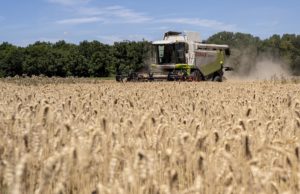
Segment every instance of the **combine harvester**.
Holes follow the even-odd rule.
[[[170,31],[170,32],[165,33],[163,40],[153,42],[153,58],[155,62],[149,65],[148,69],[146,71],[134,72],[126,75],[117,73],[116,80],[120,82],[127,81],[160,81],[164,80],[171,81],[204,81],[208,80],[222,82],[224,71],[232,71],[232,67],[224,67],[225,58],[230,55],[230,50],[228,45],[205,44],[201,43],[200,37],[197,32],[189,32],[183,33]]]

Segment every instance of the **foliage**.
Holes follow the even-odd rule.
[[[150,46],[150,43],[146,41],[136,42],[128,42],[130,41],[118,42],[111,46],[95,41],[90,42],[84,41],[78,45],[67,43],[64,41],[59,41],[55,43],[43,42],[37,42],[24,48],[15,46],[6,42],[5,42],[0,45],[0,77],[3,77],[19,75],[20,76],[25,74],[29,76],[38,75],[66,77],[66,76],[87,77],[106,77],[115,74],[116,69],[125,72],[134,71],[143,66],[147,58]]]

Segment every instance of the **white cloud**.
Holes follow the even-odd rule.
[[[97,7],[79,7],[77,11],[80,15],[94,16],[97,15],[104,15],[108,13],[104,11],[106,10],[105,9],[101,9]]]
[[[161,19],[150,17],[145,13],[141,12],[121,6],[117,5],[102,7],[96,6],[92,6],[88,2],[91,0],[48,0],[48,1],[62,4],[66,5],[75,4],[79,4],[72,7],[72,8],[76,14],[74,18],[62,19],[55,22],[58,24],[68,24],[77,25],[87,23],[93,23],[100,22],[104,24],[140,24],[148,23],[156,24],[154,23],[177,24],[198,26],[216,30],[236,31],[236,25],[226,24],[222,22],[214,20],[194,18],[165,18]],[[88,4],[81,4],[86,3]]]
[[[130,9],[118,5],[103,7],[95,6],[91,6],[90,1],[93,1],[91,0],[45,0],[51,3],[54,3],[59,4],[64,6],[68,6],[72,7],[73,11],[83,17],[96,16],[100,16],[103,18],[102,22],[107,23],[143,23],[151,20],[152,18],[146,16],[146,14]],[[85,23],[86,22],[72,22],[72,21],[69,23],[77,24]],[[74,17],[74,21],[78,20],[79,19]],[[68,20],[73,20],[73,19],[67,19],[67,24],[68,22],[69,24]],[[61,23],[60,21],[56,23]]]
[[[224,30],[231,31],[235,31],[236,27],[235,25],[227,24],[214,20],[203,19],[195,18],[176,18],[172,19],[165,19],[159,20],[159,22],[164,23],[172,23],[181,24],[198,26],[203,27],[209,28],[217,30]]]
[[[93,23],[97,22],[104,21],[102,18],[98,17],[84,17],[82,18],[77,18],[65,19],[57,21],[56,22],[56,23],[61,24],[66,24],[73,25],[80,24]]]
[[[100,8],[101,7],[95,7],[79,6],[76,10],[79,16],[80,17],[58,20],[60,21],[56,21],[56,23],[61,24],[70,24],[75,25],[87,23],[92,23],[99,22],[107,24],[118,23],[143,23],[151,21],[152,19],[144,14],[139,12],[119,6],[112,6]]]
[[[83,7],[79,8],[78,12],[82,15],[97,16],[101,16],[105,18],[107,22],[112,23],[141,23],[148,22],[152,20],[152,18],[147,16],[145,13],[138,12],[131,9],[128,9],[124,7],[120,6],[110,6],[106,7],[101,7],[103,8],[97,7]]]
[[[150,19],[152,18],[145,16],[145,14],[134,11],[130,9],[125,8],[120,6],[112,6],[110,7],[106,7],[106,10],[110,12],[113,15],[117,17],[119,17],[127,20],[127,22],[136,23],[144,22],[152,20]]]
[[[83,4],[87,3],[91,0],[46,0],[51,3],[55,3],[63,5],[70,5]]]

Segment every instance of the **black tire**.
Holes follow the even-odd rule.
[[[172,72],[169,72],[168,74],[167,81],[174,81],[173,77],[172,76]]]
[[[222,82],[222,77],[218,75],[216,75],[215,77],[214,75],[213,81],[216,82]]]
[[[119,82],[123,82],[123,78],[122,75],[116,75],[116,81]]]
[[[192,72],[191,75],[193,81],[202,81],[202,79],[203,81],[202,76],[199,70],[196,70]]]

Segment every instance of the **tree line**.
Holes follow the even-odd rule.
[[[19,47],[6,42],[0,43],[0,77],[28,75],[26,76],[38,75],[67,77],[65,76],[88,77],[105,77],[114,75],[117,72],[126,72],[135,71],[146,66],[151,56],[151,43],[147,41],[129,41],[117,42],[112,45],[104,44],[98,41],[83,41],[77,45],[66,42],[62,40],[55,43],[43,42],[36,42],[26,47]],[[206,41],[207,43],[222,44],[228,44],[231,48],[232,54],[229,60],[229,65],[241,72],[245,73],[249,72],[256,62],[264,58],[276,61],[280,61],[296,75],[300,75],[300,35],[290,34],[278,35],[274,35],[267,39],[263,40],[250,34],[227,32],[221,32],[209,37]]]
[[[68,76],[85,77],[105,77],[116,74],[114,72],[127,72],[135,70],[145,65],[145,62],[150,49],[151,43],[147,41],[133,42],[128,41],[118,42],[111,46],[97,41],[82,41],[79,45],[68,43],[64,41],[59,41],[55,43],[43,42],[37,42],[26,47],[20,47],[4,42],[0,46],[0,77],[14,76],[18,75],[20,76],[25,75],[27,76],[38,75],[66,77]]]

